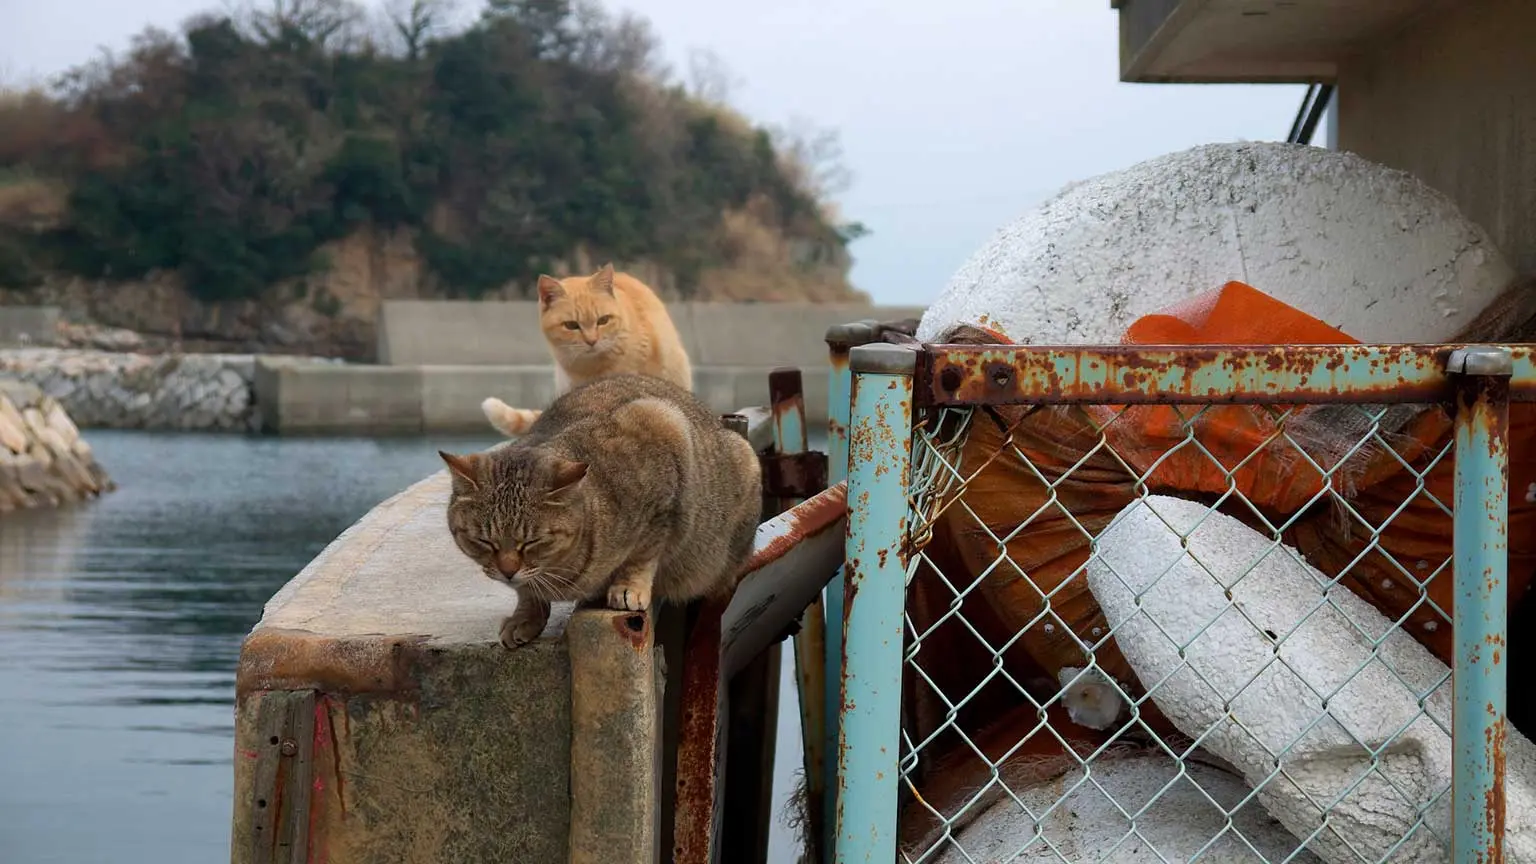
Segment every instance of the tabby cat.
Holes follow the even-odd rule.
[[[540,324],[555,362],[556,395],[608,373],[636,373],[662,378],[691,391],[692,377],[689,359],[664,303],[643,282],[606,264],[595,275],[559,280],[542,274],[538,281]],[[540,411],[512,407],[492,396],[482,401],[482,410],[495,428],[507,435],[523,435],[538,417]]]
[[[760,515],[761,476],[757,457],[748,441],[723,427],[718,416],[682,387],[654,377],[628,374],[601,377],[558,398],[519,440],[490,452],[462,455],[439,452],[453,475],[447,522],[458,547],[492,578],[512,586],[519,596],[515,612],[502,624],[501,641],[511,649],[535,639],[547,624],[551,601],[605,601],[610,609],[642,611],[658,600],[675,603],[732,590],[752,543]]]

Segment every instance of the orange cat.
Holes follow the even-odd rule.
[[[638,373],[663,379],[692,392],[691,363],[662,301],[645,284],[607,264],[591,277],[571,277],[561,280],[542,274],[537,283],[541,315],[540,324],[555,361],[556,398],[575,387],[608,373]],[[542,413],[537,410],[514,408],[492,396],[484,400],[481,407],[491,424],[506,435],[522,435]]]

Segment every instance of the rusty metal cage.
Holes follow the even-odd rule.
[[[829,679],[828,844],[837,862],[1501,860],[1507,836],[1514,857],[1536,823],[1523,782],[1505,783],[1505,761],[1524,767],[1536,752],[1506,721],[1507,599],[1522,595],[1536,563],[1536,459],[1522,448],[1536,428],[1536,369],[1528,346],[1087,347],[855,344],[845,368],[834,353],[832,480],[847,470],[849,519],[845,571],[827,602]]]

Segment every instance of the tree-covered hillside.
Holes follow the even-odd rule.
[[[58,274],[113,281],[141,279],[153,271],[175,273],[192,297],[207,302],[259,297],[272,286],[327,270],[325,247],[362,229],[408,232],[424,276],[444,296],[472,296],[518,284],[578,253],[586,260],[646,261],[666,271],[676,294],[696,296],[712,268],[729,268],[755,236],[772,236],[798,267],[846,270],[845,246],[861,229],[834,223],[807,153],[670,78],[646,23],[573,0],[492,0],[468,22],[454,25],[443,0],[409,0],[371,11],[342,0],[259,0],[240,12],[196,17],[178,34],[146,30],[127,52],[82,65],[48,88],[0,96],[0,287],[27,288]]]

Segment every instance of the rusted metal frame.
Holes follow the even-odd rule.
[[[764,496],[794,502],[807,498],[826,488],[828,484],[828,457],[825,453],[810,451],[806,452],[774,452],[760,457],[763,473]]]
[[[902,669],[906,564],[904,557],[910,477],[915,350],[894,345],[872,343],[850,351],[853,396],[849,438],[848,521],[846,548],[841,713],[837,759],[838,789],[834,859],[838,864],[896,860]]]
[[[855,346],[867,344],[875,340],[875,322],[867,320],[828,328],[825,338],[829,351],[828,414],[828,483],[834,485],[846,481],[848,465],[848,431],[851,407],[851,373],[849,367],[849,352]],[[825,755],[838,752],[842,672],[844,570],[840,567],[824,593],[825,615],[827,623],[826,640]],[[837,760],[826,757],[824,769],[824,798],[822,808],[822,850],[829,855],[834,845],[838,787]]]
[[[684,651],[682,692],[675,771],[675,813],[670,861],[699,864],[727,859],[721,853],[728,724],[721,721],[729,701],[728,680],[745,671],[751,660],[782,639],[783,626],[789,615],[801,611],[821,592],[842,554],[846,507],[845,490],[840,483],[760,526],[739,586],[733,598],[708,600],[694,606]],[[789,574],[808,572],[808,566],[827,574],[821,581],[789,578]]]
[[[303,864],[309,857],[308,843],[315,729],[316,693],[312,690],[291,691],[277,690],[259,693],[256,720],[257,738],[243,755],[257,761],[246,838],[237,837],[234,860],[260,864]],[[239,855],[243,839],[245,855]]]
[[[683,651],[678,740],[671,774],[675,777],[671,839],[671,861],[675,864],[712,864],[717,861],[722,830],[724,779],[722,771],[729,723],[721,721],[726,717],[728,690],[722,671],[722,619],[730,601],[715,597],[694,604]],[[741,414],[722,415],[722,425],[751,440],[747,417]]]
[[[812,861],[822,861],[822,805],[824,798],[826,683],[825,649],[827,624],[819,595],[803,611],[800,630],[793,638],[802,744],[802,761],[806,786],[806,817],[808,824],[805,832]],[[769,385],[775,448],[781,457],[806,456],[808,444],[802,375],[799,369],[777,369],[770,374]],[[798,490],[798,496],[780,499],[788,507],[798,506],[808,496],[824,490],[826,481],[826,458],[824,454],[814,454],[820,457],[819,488]]]
[[[1509,348],[1470,345],[1449,355],[1447,371],[1455,390],[1454,592],[1453,759],[1453,811],[1452,860],[1461,864],[1500,864],[1504,859],[1506,700],[1507,685],[1508,447],[1509,385],[1514,366]]]
[[[942,344],[922,346],[915,378],[916,401],[920,407],[1046,403],[1057,404],[1149,404],[1450,403],[1456,395],[1446,367],[1455,345],[1229,346],[983,346]],[[1511,401],[1536,401],[1536,362],[1530,345],[1511,348]]]
[[[718,861],[766,864],[767,840],[772,817],[772,771],[776,750],[776,720],[780,694],[781,644],[775,641],[737,670],[721,667],[722,703],[718,717],[723,727],[721,760],[717,767],[719,790],[715,804],[721,811],[718,823]],[[763,483],[763,519],[775,516],[788,508],[782,492]],[[778,450],[759,455],[765,482]],[[770,415],[770,425],[777,435],[778,418]]]
[[[680,734],[676,757],[674,823],[671,861],[675,864],[711,864],[716,861],[722,816],[720,763],[724,752],[726,724],[720,722],[727,694],[721,674],[721,621],[729,601],[712,598],[699,604],[686,641],[680,714]]]
[[[727,681],[722,717],[725,725],[722,771],[723,781],[718,861],[727,864],[767,864],[768,842],[773,810],[773,768],[775,760],[783,642],[774,641]]]

